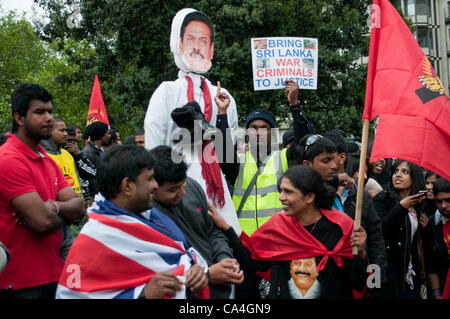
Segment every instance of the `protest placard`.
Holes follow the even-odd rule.
[[[284,81],[289,80],[293,80],[298,84],[300,89],[317,89],[318,42],[316,38],[286,37],[268,37],[266,38],[252,38],[251,43],[253,72],[254,90],[259,90],[282,89],[285,87]]]

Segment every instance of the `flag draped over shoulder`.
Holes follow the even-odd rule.
[[[98,77],[96,74],[95,77],[90,101],[88,113],[86,126],[96,121],[105,122],[109,127],[109,122],[106,111],[105,105],[103,100]]]
[[[192,248],[186,249],[187,244],[181,232],[174,222],[157,210],[153,209],[151,213],[155,218],[151,217],[150,221],[127,212],[97,194],[93,205],[89,210],[89,219],[74,242],[66,260],[65,266],[59,281],[55,298],[68,298],[133,299],[137,298],[145,286],[157,272],[172,272],[184,282],[184,274],[194,262],[208,269],[206,262],[197,251]],[[208,285],[197,294],[202,298],[209,298]],[[184,288],[173,297],[179,299],[186,298],[186,292]]]
[[[363,119],[373,120],[378,115],[379,120],[371,156],[371,162],[383,158],[395,157],[410,161],[422,167],[429,169],[450,180],[450,172],[448,164],[450,156],[450,101],[443,85],[426,56],[406,24],[388,0],[374,0],[372,10],[372,21],[365,105]]]
[[[274,261],[288,261],[319,256],[324,256],[317,267],[318,272],[324,269],[327,262],[330,256],[338,266],[343,266],[343,259],[353,259],[350,237],[353,229],[353,221],[350,217],[335,210],[320,210],[325,218],[338,225],[342,230],[343,236],[331,252],[318,240],[312,235],[294,218],[285,215],[283,211],[276,214],[259,228],[249,237],[243,232],[240,237],[243,243],[250,251],[254,259]]]

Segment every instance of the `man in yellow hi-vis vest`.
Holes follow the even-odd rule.
[[[234,186],[233,201],[242,230],[248,235],[252,233],[272,216],[282,210],[282,204],[278,199],[279,195],[277,183],[283,172],[287,170],[289,159],[289,149],[285,148],[280,150],[278,145],[272,145],[273,130],[277,127],[275,118],[270,111],[259,109],[251,112],[246,119],[246,127],[249,140],[249,150],[244,154],[236,155],[233,163],[226,162],[220,165],[229,183]],[[307,116],[303,113],[298,102],[298,84],[293,81],[286,81],[285,95],[287,96],[294,121],[294,129],[295,139],[299,139],[305,135],[314,132],[314,126]],[[218,127],[225,134],[226,117],[218,122]],[[231,146],[225,140],[224,149],[224,155]]]
[[[279,195],[277,185],[277,181],[287,169],[288,164],[286,154],[286,149],[280,150],[272,150],[271,144],[271,130],[276,127],[275,119],[271,112],[259,109],[252,112],[247,118],[246,127],[249,140],[257,145],[250,145],[249,150],[244,154],[239,154],[239,172],[234,184],[233,201],[239,220],[242,230],[249,235],[276,213],[282,210],[282,204],[278,199]]]

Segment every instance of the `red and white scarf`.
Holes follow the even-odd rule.
[[[202,151],[199,157],[202,169],[202,175],[206,184],[206,192],[208,197],[213,200],[213,204],[222,208],[225,203],[224,189],[222,179],[221,172],[217,157],[212,143],[208,140],[204,140],[202,146]],[[201,77],[202,88],[204,101],[204,116],[206,121],[210,122],[212,114],[212,101],[210,91],[205,79]],[[187,98],[188,96],[188,102],[194,101],[194,87],[192,79],[187,75],[186,78],[188,85]]]

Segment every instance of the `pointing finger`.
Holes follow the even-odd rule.
[[[217,81],[217,95],[220,95],[221,93],[221,88],[220,81]]]

